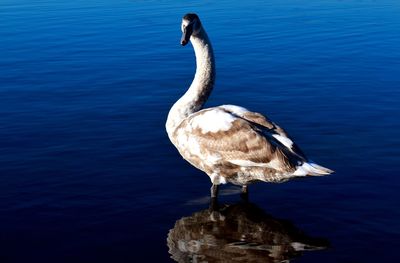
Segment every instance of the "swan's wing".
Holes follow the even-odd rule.
[[[200,111],[191,115],[182,122],[175,131],[176,145],[183,157],[195,166],[209,174],[215,173],[217,169],[223,177],[238,173],[239,169],[250,169],[257,170],[260,175],[267,173],[277,175],[287,175],[295,173],[298,167],[305,162],[305,159],[295,154],[275,137],[266,135],[267,129],[262,125],[255,122],[249,121],[221,107],[217,107]],[[283,178],[274,178],[274,180],[279,180]],[[267,121],[265,125],[270,125]]]
[[[288,150],[302,158],[307,159],[305,155],[285,130],[261,114],[256,112],[252,112],[242,107],[234,105],[223,105],[218,107],[227,111],[256,125],[263,130],[266,136],[272,137],[288,149]]]

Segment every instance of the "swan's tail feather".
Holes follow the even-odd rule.
[[[322,166],[312,162],[310,164],[313,168],[316,171],[317,175],[323,175],[332,174],[334,171],[328,168]]]
[[[293,175],[300,176],[308,176],[306,175],[313,176],[321,176],[330,174],[334,172],[333,170],[327,168],[312,162],[306,162],[301,165],[297,167],[297,169],[294,173]]]

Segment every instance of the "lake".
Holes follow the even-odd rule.
[[[0,8],[0,262],[220,262],[226,259],[235,262],[277,262],[290,259],[294,262],[395,262],[400,260],[397,250],[400,243],[400,135],[400,1],[332,0],[212,1],[190,2],[186,1],[78,0],[1,0]],[[168,139],[165,130],[165,122],[170,107],[185,91],[193,79],[195,60],[191,45],[180,47],[180,24],[182,16],[189,12],[197,12],[212,42],[216,58],[217,74],[216,86],[206,106],[236,104],[264,114],[287,130],[310,159],[335,171],[334,175],[296,180],[281,184],[256,184],[249,187],[251,204],[243,204],[233,185],[222,186],[220,201],[223,211],[215,215],[208,210],[210,179],[183,160]],[[312,242],[323,243],[318,250],[290,254],[286,248],[273,245],[277,238],[287,240],[300,234]],[[266,233],[261,239],[270,247],[239,243],[244,237],[255,233]],[[204,243],[211,244],[207,255],[198,250]]]

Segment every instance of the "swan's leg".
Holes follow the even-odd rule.
[[[243,185],[242,188],[241,193],[241,197],[244,201],[248,201],[248,187],[247,185]]]
[[[211,198],[217,198],[218,192],[218,188],[219,188],[217,184],[213,184],[210,190],[211,190]]]
[[[218,200],[217,202],[218,188],[219,188],[217,184],[213,184],[210,190],[211,192],[210,209],[212,211],[217,211],[218,209]]]
[[[210,211],[219,211],[219,205],[218,201],[216,197],[212,197],[210,201],[210,205],[209,207]]]

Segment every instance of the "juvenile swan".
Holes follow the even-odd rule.
[[[267,118],[260,114],[235,105],[224,105],[212,108],[202,109],[213,88],[215,77],[215,61],[212,46],[199,18],[196,14],[190,13],[183,17],[181,27],[183,33],[181,43],[184,47],[190,40],[194,48],[196,59],[196,71],[194,79],[188,90],[172,107],[168,115],[166,127],[169,138],[185,160],[208,175],[212,181],[211,197],[216,199],[219,184],[231,183],[242,186],[242,195],[247,196],[247,185],[257,181],[272,182],[283,182],[295,177],[328,175],[333,171],[309,161],[300,149],[283,129]]]

